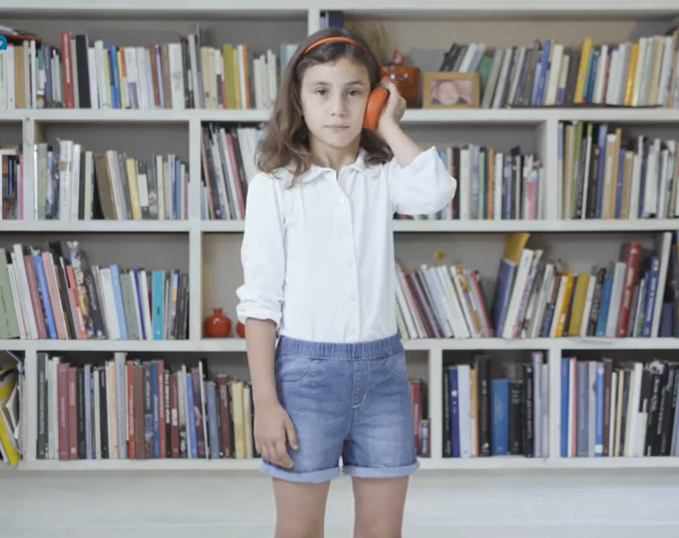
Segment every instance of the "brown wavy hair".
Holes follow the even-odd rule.
[[[365,41],[358,35],[341,28],[327,28],[313,34],[300,44],[286,65],[277,94],[272,115],[267,124],[258,147],[257,166],[262,172],[271,173],[286,167],[293,175],[293,183],[308,170],[311,164],[308,129],[302,115],[302,108],[300,95],[302,78],[305,71],[312,66],[336,61],[342,58],[347,58],[360,63],[366,67],[369,77],[371,90],[379,84],[381,78],[379,62]],[[375,132],[363,128],[359,142],[361,147],[367,152],[366,161],[371,164],[385,163],[391,159],[393,154],[386,142]],[[313,42],[319,39],[335,36],[348,37],[362,45],[365,50],[352,44],[339,41],[327,42],[317,46],[304,55],[304,50]]]

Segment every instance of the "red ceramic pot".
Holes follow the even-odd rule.
[[[205,336],[213,338],[221,338],[226,337],[230,334],[232,323],[230,319],[223,314],[223,308],[213,308],[213,314],[205,319],[204,324],[204,330]]]

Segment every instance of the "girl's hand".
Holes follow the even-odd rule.
[[[406,101],[400,94],[394,83],[389,80],[386,80],[381,83],[389,90],[389,97],[384,107],[378,123],[378,130],[382,133],[397,127],[406,109]]]
[[[290,469],[294,465],[287,451],[287,444],[297,450],[297,439],[295,429],[288,414],[278,402],[272,402],[271,404],[261,405],[255,408],[254,429],[255,447],[264,459],[274,464]]]

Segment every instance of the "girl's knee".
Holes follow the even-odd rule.
[[[324,534],[324,529],[323,518],[319,521],[311,521],[300,518],[294,519],[284,515],[277,520],[275,538],[323,538]]]
[[[357,522],[354,538],[402,538],[402,535],[400,521],[389,521],[383,518],[360,522]]]

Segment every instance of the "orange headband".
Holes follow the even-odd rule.
[[[356,41],[350,38],[341,36],[332,36],[323,38],[311,43],[304,51],[304,54],[308,53],[312,49],[324,43],[333,41],[344,42],[355,45],[362,50],[367,53],[368,52],[365,47]]]

